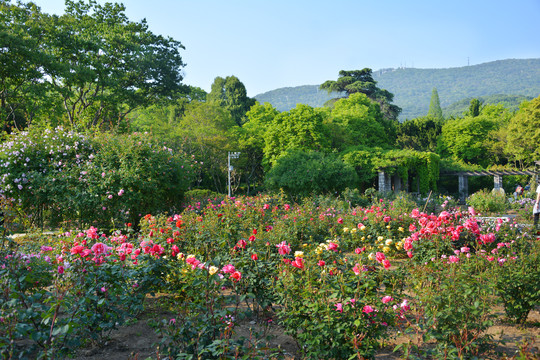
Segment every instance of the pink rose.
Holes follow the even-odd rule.
[[[375,310],[369,305],[367,305],[363,307],[363,312],[368,314],[374,312]]]

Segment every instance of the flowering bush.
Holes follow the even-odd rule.
[[[426,213],[403,202],[380,199],[370,206],[351,208],[344,202],[312,198],[301,204],[291,204],[282,196],[260,196],[247,198],[206,199],[203,205],[195,203],[176,215],[146,214],[140,219],[138,232],[115,232],[107,237],[92,226],[85,231],[13,241],[0,249],[0,280],[2,288],[0,306],[0,349],[3,357],[63,357],[88,341],[99,342],[117,326],[143,310],[145,294],[156,294],[166,298],[171,317],[152,323],[160,336],[159,354],[175,358],[188,358],[195,355],[201,358],[280,358],[280,351],[271,349],[257,334],[246,340],[236,334],[237,324],[252,320],[269,328],[276,321],[297,341],[301,358],[373,358],[379,346],[396,328],[410,334],[412,341],[401,348],[405,355],[435,358],[454,358],[481,357],[491,339],[485,331],[493,321],[491,308],[498,301],[503,302],[509,318],[524,323],[529,312],[538,302],[537,270],[540,250],[526,228],[506,219],[482,219],[472,207],[466,211],[448,208],[439,213]],[[21,345],[22,339],[31,339],[32,347]]]
[[[478,211],[482,213],[499,213],[504,211],[509,208],[509,204],[508,200],[505,195],[497,192],[492,192],[485,190],[480,190],[467,198],[467,203]]]
[[[101,236],[92,228],[86,232],[75,235],[67,233],[47,245],[41,246],[39,251],[33,253],[11,252],[2,252],[0,260],[0,270],[2,289],[0,307],[0,321],[6,325],[0,328],[0,352],[18,357],[24,355],[39,358],[53,358],[65,356],[77,347],[90,341],[99,341],[128,318],[142,310],[143,293],[139,292],[137,283],[133,282],[136,273],[139,269],[128,264],[137,254],[129,255],[132,245],[125,236],[119,234],[109,238]],[[30,339],[33,346],[17,347],[15,340]]]
[[[278,304],[282,305],[279,312],[285,331],[296,339],[300,347],[303,358],[347,359],[352,358],[372,358],[378,345],[378,340],[385,337],[388,329],[401,314],[404,309],[396,297],[400,295],[393,274],[386,269],[384,254],[378,252],[376,258],[363,255],[347,256],[339,250],[336,243],[329,241],[307,251],[293,253],[280,248],[280,253],[284,256],[277,283]]]
[[[507,257],[502,257],[499,254],[498,266],[495,266],[496,282],[496,289],[504,304],[506,314],[508,318],[522,325],[526,320],[530,311],[540,303],[540,270],[540,251],[538,242],[530,248],[514,251],[512,252],[513,256],[507,262]]]
[[[143,134],[123,135],[102,134],[94,136],[88,136],[59,128],[53,130],[32,128],[28,131],[15,134],[0,146],[0,196],[13,199],[15,205],[20,205],[23,214],[29,218],[33,224],[42,226],[46,220],[52,226],[63,224],[71,227],[92,225],[107,228],[121,228],[128,222],[137,225],[141,214],[148,212],[168,211],[177,205],[192,180],[194,160],[164,147],[160,147],[148,136]]]

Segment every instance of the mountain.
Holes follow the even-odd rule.
[[[500,94],[530,97],[536,97],[540,95],[540,59],[507,59],[463,67],[440,69],[422,69],[410,68],[384,69],[373,71],[373,78],[377,81],[380,88],[385,89],[394,94],[394,103],[403,109],[400,120],[410,119],[420,116],[425,116],[428,112],[432,89],[437,88],[442,109],[464,99]],[[254,96],[260,103],[269,102],[280,111],[286,111],[294,108],[296,104],[301,103],[316,107],[322,107],[327,100],[337,96],[329,96],[326,92],[318,90],[318,85],[306,85],[297,87],[281,88]]]
[[[520,105],[524,101],[529,101],[533,99],[533,96],[511,95],[494,94],[496,95],[492,95],[476,97],[483,104],[502,104],[504,107],[513,112],[518,110]],[[470,102],[473,98],[471,96],[470,98],[466,98],[454,103],[443,109],[443,115],[445,118],[454,117],[459,117],[469,110]]]

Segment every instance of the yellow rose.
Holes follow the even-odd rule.
[[[391,250],[390,247],[386,246],[383,247],[383,252],[386,253],[390,251]]]
[[[398,231],[403,232],[404,232],[404,228],[403,227],[399,227],[398,230]]]
[[[387,225],[386,228],[389,229],[392,227],[389,225]]]
[[[343,227],[343,232],[346,233],[349,231],[349,228],[345,227],[344,229]]]
[[[303,258],[304,254],[303,251],[295,251],[294,256],[297,257]]]
[[[210,266],[208,270],[210,275],[214,275],[219,270],[218,268],[214,266]]]
[[[375,255],[372,253],[371,252],[368,256],[369,259],[371,260],[375,260]]]
[[[391,239],[387,239],[385,242],[386,245],[391,245],[393,242],[393,240]]]

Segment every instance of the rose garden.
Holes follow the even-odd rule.
[[[443,101],[449,105],[443,112],[434,74],[414,69],[415,80],[399,80],[401,92],[425,98],[427,85],[432,94],[428,112],[406,120],[392,93],[377,86],[381,75],[397,75],[408,69],[340,70],[336,80],[326,80],[314,90],[318,99],[327,92],[323,105],[308,105],[310,97],[303,89],[294,109],[252,99],[237,76],[215,77],[210,92],[184,83],[183,43],[170,37],[152,33],[146,20],[130,22],[123,4],[66,0],[63,14],[47,14],[32,2],[0,0],[0,291],[0,358],[5,359],[177,359],[300,359],[304,360],[417,359],[539,359],[540,313],[540,234],[533,218],[540,161],[540,96],[526,83],[538,84],[538,61],[498,61],[488,66],[441,70]],[[478,85],[484,83],[495,95],[481,99]],[[203,20],[201,14],[174,14],[175,27],[185,16]],[[424,110],[420,100],[408,104],[418,114]],[[256,62],[250,71],[273,73]],[[461,96],[450,116],[450,97]],[[221,49],[217,61],[229,57]]]
[[[58,130],[45,133],[50,139],[41,141],[28,132],[3,145],[3,154],[9,153],[10,164],[3,158],[3,166],[12,170],[3,179],[5,184],[19,184],[6,190],[4,230],[15,229],[24,221],[55,225],[55,232],[48,235],[38,229],[23,236],[2,238],[0,269],[2,286],[0,316],[0,350],[4,358],[69,358],[92,346],[103,346],[114,332],[139,320],[151,305],[167,308],[166,318],[147,320],[159,336],[153,350],[158,358],[185,359],[276,359],[283,358],[320,359],[371,359],[391,344],[400,358],[534,358],[538,319],[531,321],[528,315],[538,311],[540,288],[540,248],[529,217],[484,217],[472,207],[459,207],[451,197],[423,198],[418,205],[411,195],[370,193],[354,202],[343,197],[311,196],[293,204],[283,193],[250,197],[209,197],[203,192],[186,192],[181,212],[163,213],[156,184],[167,187],[167,180],[174,176],[176,185],[196,171],[197,160],[148,143],[143,135],[124,137],[121,151],[109,141],[98,141]],[[486,331],[498,322],[529,327],[510,354],[497,350],[500,338]],[[271,342],[269,329],[278,327],[295,341],[294,354]],[[239,336],[238,328],[252,327],[248,336]],[[182,171],[172,174],[167,164],[174,164]],[[525,205],[527,214],[532,206],[530,201]],[[153,167],[143,166],[148,159]]]

